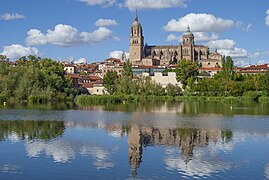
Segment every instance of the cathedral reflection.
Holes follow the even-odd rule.
[[[99,121],[91,122],[87,121],[83,122],[45,121],[0,121],[0,141],[8,140],[26,140],[26,147],[30,157],[38,157],[42,151],[53,156],[55,162],[67,162],[71,159],[75,158],[76,151],[85,156],[90,155],[96,159],[95,166],[98,168],[112,168],[115,164],[112,160],[111,156],[111,151],[96,145],[96,141],[92,139],[87,143],[76,139],[76,143],[73,141],[60,140],[62,139],[58,137],[64,136],[65,129],[82,128],[98,128],[106,131],[106,133],[114,137],[119,137],[124,138],[125,135],[128,135],[128,159],[132,174],[134,176],[138,175],[138,170],[142,162],[143,150],[144,147],[153,146],[166,146],[166,150],[169,147],[177,147],[181,154],[180,162],[179,160],[174,163],[184,163],[187,165],[196,158],[194,152],[195,147],[208,147],[209,143],[228,143],[232,140],[233,134],[231,130],[192,128],[183,128],[177,127],[173,128],[163,127],[164,125],[157,127],[150,127],[150,125],[141,124],[132,122],[124,124],[120,123],[110,123]],[[32,141],[36,139],[36,144]],[[175,166],[173,163],[171,166]]]
[[[142,161],[143,147],[152,146],[171,146],[178,147],[180,150],[184,160],[186,164],[192,159],[194,147],[206,147],[210,141],[216,142],[218,141],[222,141],[222,143],[227,143],[231,140],[232,136],[232,132],[229,130],[221,131],[223,130],[208,130],[198,129],[178,128],[174,129],[164,128],[142,127],[134,125],[129,128],[128,139],[128,149],[129,163],[131,167],[133,176],[137,175],[137,171]]]

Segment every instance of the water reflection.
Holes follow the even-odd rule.
[[[47,156],[52,156],[54,162],[65,163],[75,158],[75,150],[71,145],[69,142],[65,142],[60,140],[59,141],[45,142],[41,141],[33,142],[26,141],[25,146],[27,154],[30,157],[40,157],[43,153]]]
[[[189,115],[202,114],[204,113],[209,114],[215,114],[234,115],[238,114],[251,115],[269,115],[268,107],[269,109],[269,103],[244,102],[232,104],[223,103],[219,102],[211,102],[203,101],[201,102],[151,102],[135,104],[126,104],[112,105],[98,106],[84,107],[80,107],[80,109],[88,110],[101,111],[113,111],[132,112],[136,111],[137,112],[143,112],[166,113],[177,113]]]
[[[7,139],[8,139],[12,141],[17,141],[26,139],[31,140],[38,139],[45,140],[49,140],[62,136],[65,129],[64,122],[58,121],[31,121],[27,120],[29,121],[0,121],[0,141]]]
[[[6,164],[2,166],[1,169],[3,173],[10,173],[14,174],[19,173],[23,173],[23,168],[21,166],[14,164]]]
[[[203,148],[213,145],[212,149],[216,152],[216,149],[225,149],[226,143],[228,145],[232,141],[233,135],[232,130],[222,130],[216,129],[212,130],[185,128],[162,128],[141,126],[135,123],[131,123],[127,125],[113,124],[107,124],[103,122],[103,125],[97,125],[93,122],[89,122],[75,123],[59,121],[0,121],[1,125],[0,131],[2,140],[9,139],[13,142],[26,139],[25,144],[25,148],[28,156],[32,158],[36,158],[44,154],[49,157],[53,157],[54,162],[61,163],[69,162],[76,157],[76,152],[83,156],[91,156],[94,160],[93,165],[98,169],[109,169],[114,167],[117,163],[111,158],[112,154],[119,151],[119,147],[105,148],[97,144],[96,140],[79,141],[62,139],[56,138],[63,136],[64,131],[67,127],[72,128],[78,127],[82,128],[97,127],[101,128],[107,131],[110,136],[115,137],[123,137],[126,133],[128,136],[128,157],[133,176],[137,175],[137,171],[142,161],[143,148],[150,146],[166,146],[165,152],[166,154],[163,161],[167,169],[173,169],[185,172],[187,176],[202,175],[207,175],[212,172],[216,172],[226,170],[230,168],[230,164],[217,158],[216,154],[213,153],[213,159],[205,160],[208,155],[208,151],[203,151]],[[195,147],[199,150],[195,151]]]
[[[212,172],[216,172],[220,170],[225,170],[231,168],[228,164],[220,160],[214,159],[207,161],[202,160],[209,156],[201,148],[208,146],[210,143],[217,144],[219,143],[223,145],[229,143],[232,139],[232,132],[229,130],[222,131],[220,130],[213,130],[193,129],[179,128],[175,129],[163,128],[141,127],[135,125],[130,127],[130,130],[128,136],[128,143],[129,147],[128,151],[129,159],[129,163],[132,169],[132,174],[135,175],[137,174],[137,170],[142,160],[143,147],[152,146],[159,146],[166,145],[166,157],[164,158],[164,162],[168,169],[175,169],[181,171],[185,171],[187,176],[199,175],[207,175]],[[200,148],[200,151],[194,151],[194,147]],[[177,153],[180,149],[181,155]]]
[[[253,162],[250,156],[241,159],[231,154],[241,152],[252,147],[258,155],[260,149],[255,149],[255,143],[262,141],[264,150],[268,150],[269,122],[266,116],[238,116],[228,117],[218,114],[200,114],[193,116],[188,116],[176,113],[184,111],[185,105],[182,105],[183,109],[171,108],[167,104],[162,107],[164,113],[140,112],[105,112],[101,109],[88,111],[82,110],[54,111],[41,111],[11,110],[12,114],[0,114],[0,148],[7,147],[9,140],[11,145],[23,144],[23,152],[29,160],[45,159],[54,164],[64,166],[70,166],[86,159],[87,164],[81,165],[81,170],[95,172],[124,173],[120,179],[131,177],[146,179],[153,178],[144,176],[145,172],[158,168],[159,177],[174,178],[170,174],[178,174],[182,177],[200,178],[205,177],[216,177],[220,174],[230,172],[239,167],[246,161]],[[23,172],[26,168],[10,160],[0,165],[2,172],[10,173]],[[268,159],[263,157],[264,162],[257,161],[264,177],[269,178],[269,170]],[[248,147],[241,148],[247,143],[257,137],[256,141],[251,141]],[[27,120],[27,118],[36,116],[36,120]],[[195,112],[203,112],[199,107]],[[159,164],[150,164],[152,160]],[[52,119],[50,122],[44,119]],[[10,120],[1,120],[6,118]]]

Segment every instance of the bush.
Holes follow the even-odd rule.
[[[44,95],[36,96],[31,95],[31,96],[28,97],[28,102],[31,104],[43,104],[48,102],[48,98],[45,96]]]
[[[108,104],[116,104],[126,102],[127,99],[124,98],[124,96],[105,95],[104,95],[81,95],[77,97],[77,104],[83,106],[91,105]],[[128,99],[130,100],[134,98],[129,97]]]
[[[225,103],[233,104],[236,103],[240,102],[240,99],[238,97],[234,97],[230,96],[231,97],[224,97],[222,101]]]
[[[262,96],[262,92],[252,91],[247,91],[249,92],[245,92],[243,95],[245,99],[246,97],[246,101],[247,99],[251,99],[257,101],[260,99],[258,98]]]
[[[0,96],[0,102],[2,105],[5,101],[6,103],[6,99],[7,100],[5,96],[1,95]]]
[[[262,103],[268,103],[269,101],[269,97],[265,97],[263,96],[259,98],[259,102]]]

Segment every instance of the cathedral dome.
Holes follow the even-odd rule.
[[[187,30],[187,31],[182,34],[185,36],[192,36],[193,37],[194,36],[192,32],[190,31],[190,27],[188,25]]]
[[[138,17],[136,15],[135,20],[132,24],[133,28],[135,25],[135,27],[140,26],[141,26],[141,25],[138,20]]]

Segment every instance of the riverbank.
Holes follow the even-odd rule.
[[[243,96],[239,97],[231,97],[233,96],[225,97],[218,97],[196,96],[147,96],[119,95],[105,95],[101,96],[95,95],[91,96],[85,95],[81,95],[76,98],[77,99],[76,103],[80,106],[98,105],[111,104],[117,104],[134,103],[150,101],[164,101],[162,102],[169,101],[179,102],[182,101],[210,101],[214,102],[214,101],[232,104],[234,103],[247,102],[252,102],[265,103],[269,102],[269,97],[247,97]]]

